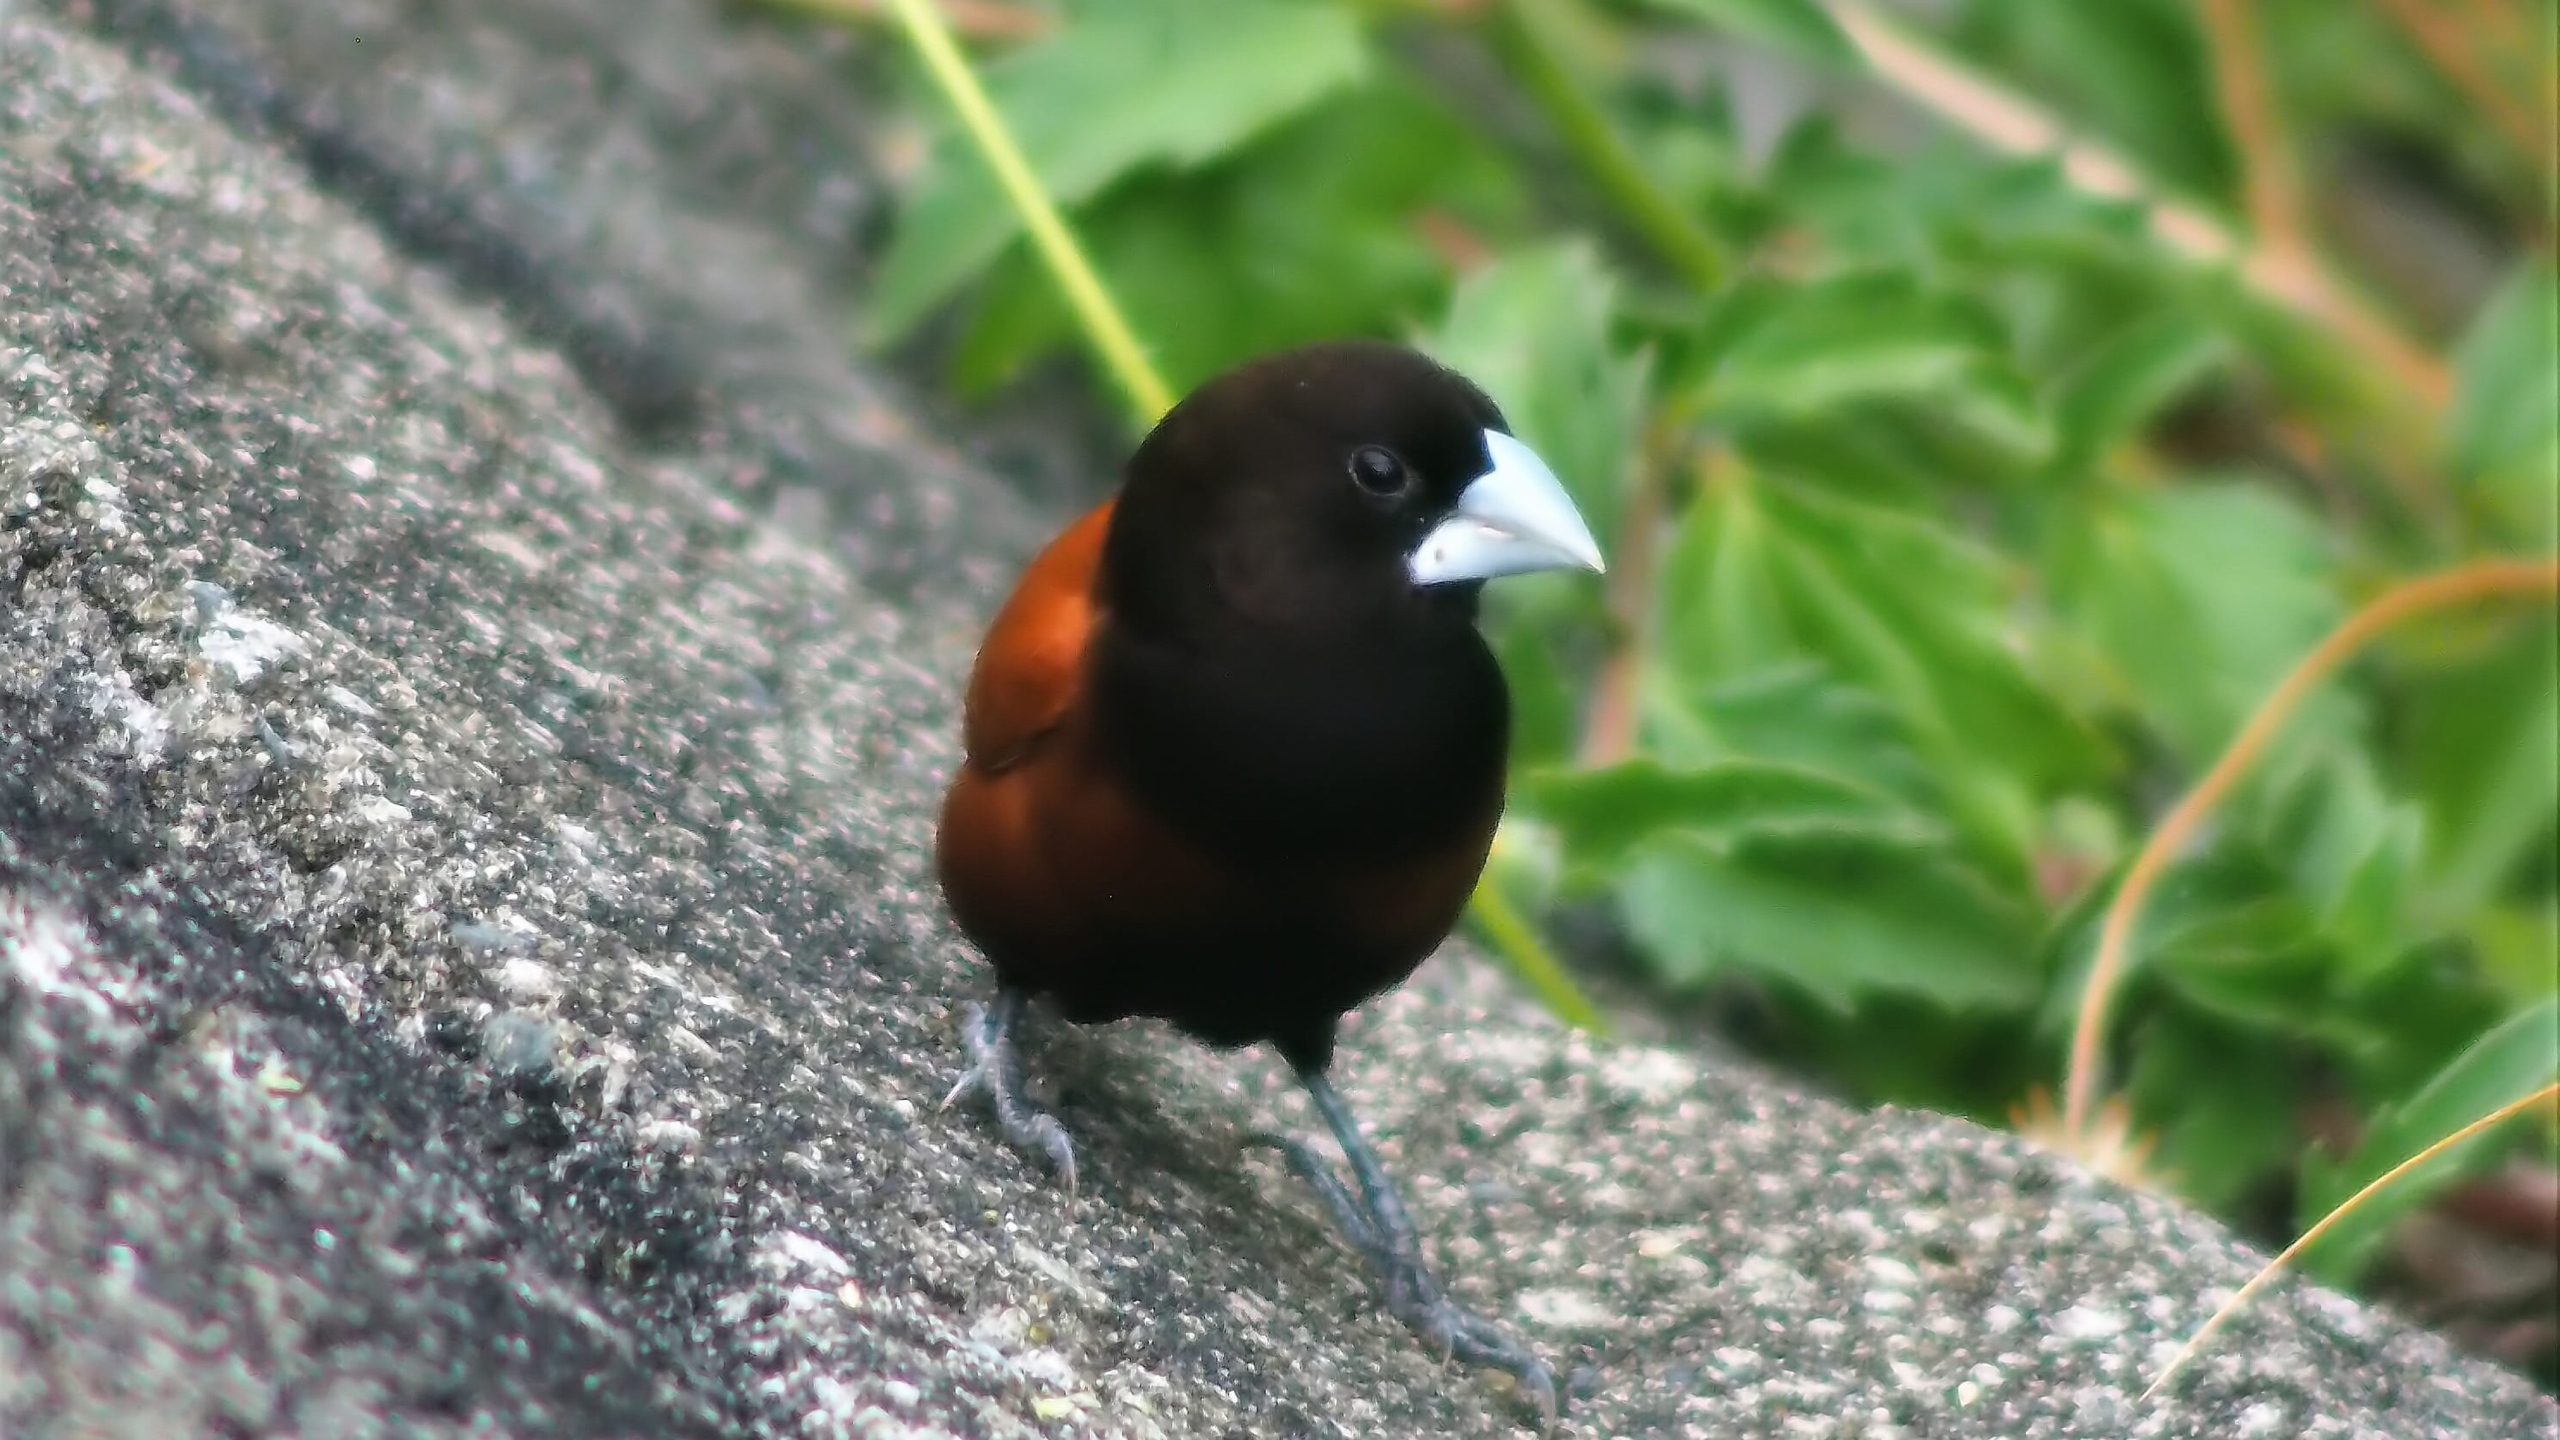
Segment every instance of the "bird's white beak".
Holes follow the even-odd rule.
[[[1551,569],[1606,570],[1599,548],[1562,484],[1536,452],[1511,435],[1489,429],[1483,434],[1491,468],[1462,490],[1454,513],[1427,533],[1407,559],[1412,581],[1424,585],[1484,579]]]

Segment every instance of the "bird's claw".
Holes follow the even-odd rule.
[[[1473,1367],[1495,1369],[1510,1374],[1538,1411],[1544,1429],[1552,1429],[1559,1417],[1559,1399],[1555,1375],[1542,1359],[1493,1322],[1440,1296],[1421,1317],[1403,1316],[1412,1328],[1443,1334],[1445,1354]]]
[[[1009,1143],[1027,1153],[1036,1152],[1045,1156],[1070,1200],[1076,1194],[1078,1182],[1073,1142],[1062,1123],[1046,1111],[1031,1109],[1027,1114],[999,1115],[1000,1124]]]
[[[1546,1429],[1552,1429],[1558,1417],[1558,1390],[1552,1370],[1535,1354],[1495,1322],[1448,1299],[1418,1257],[1392,1254],[1382,1257],[1372,1251],[1370,1259],[1382,1274],[1388,1310],[1444,1360],[1507,1372],[1536,1407]]]
[[[972,1002],[963,1009],[962,1029],[964,1043],[972,1060],[937,1107],[945,1110],[973,1091],[990,1090],[992,1084],[984,1057],[985,1042],[982,1033],[986,1018],[986,1008]]]
[[[1060,1121],[1025,1095],[1012,1029],[1021,1012],[1021,998],[1006,993],[992,1009],[972,1004],[964,1011],[963,1037],[971,1062],[942,1103],[945,1108],[973,1091],[986,1094],[1006,1141],[1019,1151],[1045,1157],[1071,1198],[1078,1187],[1073,1141]]]

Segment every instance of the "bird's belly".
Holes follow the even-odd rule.
[[[1211,1044],[1238,1046],[1269,1040],[1290,1047],[1326,1040],[1340,1015],[1405,979],[1435,949],[1457,920],[1483,861],[1481,845],[1407,865],[1231,877],[1217,903],[1189,910],[1182,924],[1164,924],[1173,907],[1142,903],[1116,916],[1082,973],[1052,988],[1062,1004],[1081,1018],[1160,1017]]]
[[[1237,1045],[1325,1034],[1340,1014],[1402,980],[1435,948],[1458,918],[1483,863],[1499,801],[1457,842],[1413,859],[1327,863],[1322,856],[1246,863],[1219,859],[1129,802],[1116,785],[1024,784],[1005,774],[955,786],[953,805],[984,812],[967,831],[995,839],[972,853],[945,853],[945,889],[959,918],[1007,981],[1049,994],[1072,1018],[1093,1023],[1138,1015],[1162,1018],[1212,1044]]]

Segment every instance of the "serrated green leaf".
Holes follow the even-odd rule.
[[[2156,1149],[2144,1168],[2165,1178],[2194,1204],[2224,1211],[2290,1167],[2301,1146],[2300,1093],[2308,1077],[2301,1048],[2271,1043],[2255,1028],[2233,1026],[2174,1006],[2142,1022],[2130,1044],[2131,1070],[2125,1085],[2138,1127],[2156,1137]]]
[[[2520,1002],[2537,1001],[2560,991],[2560,897],[2535,903],[2483,908],[2464,930],[2480,957],[2482,967],[2509,999]]]
[[[2384,1099],[2413,1093],[2490,1025],[2512,1012],[2516,1003],[2453,942],[2437,940],[2415,943],[2382,970],[2339,976],[2329,1007],[2344,1018],[2348,1027],[2330,1053],[2362,1095]]]
[[[1896,705],[1924,750],[1937,755],[1941,782],[1970,827],[1987,836],[2003,835],[2021,852],[2031,823],[2026,792],[2089,773],[2095,761],[2094,738],[2027,671],[2010,637],[2014,623],[2001,562],[1951,529],[1888,511],[1826,500],[1809,492],[1770,487],[1762,504],[1778,531],[1791,538],[1786,574],[1795,624],[1814,648]]]
[[[1182,391],[1248,357],[1318,339],[1403,333],[1414,316],[1442,310],[1451,286],[1449,268],[1416,219],[1427,211],[1498,238],[1523,201],[1517,179],[1487,143],[1403,74],[1389,69],[1193,170],[1134,175],[1082,210],[1079,228],[1098,267],[1116,278],[1117,296],[1171,385]],[[1073,339],[1070,317],[1037,259],[1018,247],[998,261],[982,287],[953,366],[953,380],[967,393],[982,393],[1013,378],[1028,361]]]
[[[2399,1043],[2386,1016],[2365,1014],[2339,995],[2352,981],[2340,943],[2279,861],[2294,858],[2234,837],[2215,851],[2177,867],[2157,890],[2135,936],[2135,960],[2179,1000],[2229,1023],[2321,1044],[2360,1060],[2381,1060]]]
[[[2368,844],[2345,872],[2323,917],[2325,928],[2344,950],[2352,973],[2367,973],[2393,961],[2414,940],[2410,903],[2425,831],[2422,813],[2412,804],[2391,805],[2383,822],[2372,830]]]
[[[1964,297],[1919,286],[1906,271],[1880,270],[1849,273],[1802,284],[1747,284],[1736,289],[1712,312],[1687,364],[1705,367],[1684,378],[1708,414],[1738,426],[1829,426],[1863,410],[1888,406],[1964,432],[2005,452],[2040,461],[2052,446],[2052,427],[2031,385],[2016,371],[1996,317]]]
[[[1551,647],[1536,625],[1523,623],[1486,626],[1511,693],[1511,763],[1515,772],[1525,766],[1559,764],[1571,753],[1576,735],[1579,701]]]
[[[2339,1003],[2340,950],[2316,911],[2296,893],[2287,874],[2252,844],[2236,838],[2171,870],[2153,893],[2134,931],[2127,980],[2131,986],[2156,987],[2166,998],[2224,1026],[2303,1042],[2362,1059],[2386,1056],[2395,1042],[2388,1019]],[[2052,1034],[2066,1031],[2114,884],[2101,882],[2052,931],[2045,949],[2057,978],[2048,1012],[2039,1018]]]
[[[2300,506],[2263,485],[2201,483],[2136,493],[2102,492],[2069,521],[2060,550],[2046,563],[2066,617],[2097,649],[2113,674],[2120,701],[2145,717],[2192,767],[2207,764],[2274,684],[2333,626],[2341,614],[2328,538]],[[2291,735],[2317,730],[2298,717]]]
[[[2560,996],[2520,1011],[2481,1037],[2404,1102],[2377,1113],[2353,1152],[2341,1162],[2315,1152],[2306,1157],[2296,1214],[2298,1228],[2306,1228],[2366,1184],[2445,1135],[2560,1078]],[[2397,1222],[2469,1175],[2477,1174],[2500,1153],[2497,1135],[2483,1135],[2445,1154],[2374,1197],[2299,1258],[2303,1272],[2334,1286],[2350,1282],[2367,1267],[2377,1246]]]
[[[1853,402],[1940,394],[1994,356],[1999,338],[1983,318],[1948,298],[1925,293],[1907,274],[1875,270],[1796,286],[1758,286],[1737,291],[1713,322],[1721,338],[1714,363],[1704,378],[1707,403],[1716,414],[1802,417]]]
[[[1858,63],[1859,52],[1827,10],[1815,0],[1645,0],[1649,7],[1658,11],[1702,19],[1804,57],[1840,66]]]
[[[2171,277],[2149,235],[2147,212],[2139,206],[2101,199],[2074,185],[2052,157],[2012,159],[1948,138],[1887,159],[1847,145],[1815,127],[1806,127],[1775,157],[1770,184],[1814,227],[1843,265],[1902,268],[1937,275],[1957,266],[1972,283],[1996,285],[2020,273],[2073,279],[2112,292],[2121,309],[2104,312],[2128,316],[2157,307],[2156,289]]]
[[[1814,828],[1741,833],[1722,845],[1684,834],[1663,835],[1632,857],[1617,893],[1622,917],[1646,955],[1673,984],[1695,984],[1726,968],[1743,968],[1784,982],[1844,1013],[1875,993],[1915,996],[1951,1010],[2023,1007],[2036,992],[2028,917],[1939,844],[1871,830]]]
[[[2208,1013],[2247,1027],[2310,1038],[2372,1040],[2339,1032],[2325,1011],[2336,954],[2318,930],[2316,918],[2290,893],[2271,891],[2209,907],[2192,905],[2172,923],[2146,926],[2145,962],[2178,996]]]
[[[2506,626],[2491,645],[2421,671],[2408,699],[2405,764],[2428,817],[2419,906],[2430,923],[2451,925],[2521,879],[2517,872],[2526,854],[2549,850],[2560,802],[2560,672],[2560,629],[2546,618]]]
[[[1784,538],[1773,536],[1756,500],[1756,484],[1732,467],[1717,473],[1684,514],[1662,573],[1660,656],[1684,686],[1703,689],[1811,658],[1792,634],[1775,558]]]
[[[1870,691],[1844,682],[1821,662],[1799,659],[1709,687],[1683,687],[1674,676],[1657,669],[1645,691],[1646,736],[1655,753],[1673,767],[1699,767],[1735,760],[1755,760],[1811,769],[1893,798],[1916,811],[1935,812],[1941,804],[1941,794],[1913,747],[1908,729],[1886,703]]]
[[[2529,259],[2487,300],[2455,356],[2455,395],[2452,399],[2452,463],[2462,478],[2474,484],[2535,484],[2546,503],[2560,484],[2560,408],[2551,398],[2560,395],[2560,277],[2547,259]]]
[[[1669,769],[1648,757],[1593,770],[1544,772],[1521,778],[1515,790],[1521,801],[1559,833],[1571,864],[1586,872],[1614,870],[1634,847],[1670,830],[1713,844],[1723,844],[1746,832],[1817,827],[1876,829],[1915,839],[1930,838],[1935,829],[1885,796],[1834,776],[1798,766],[1739,760],[1688,769]]]
[[[1982,442],[2004,458],[2031,464],[2044,461],[2053,453],[2056,430],[2032,386],[2004,359],[1982,361],[1966,368],[1957,381],[1922,400],[1902,401],[1903,409],[1949,426],[1954,433]]]
[[[2022,879],[2035,823],[2035,793],[2091,774],[2099,756],[2093,735],[2029,674],[2011,636],[2006,574],[1999,558],[1932,520],[1736,476],[1719,484],[1689,515],[1666,576],[1662,654],[1689,685],[1707,689],[1791,661],[1814,659],[1885,700],[1901,719],[1960,826]]]
[[[2001,455],[1987,464],[1970,454],[1959,454],[1961,435],[1926,419],[1909,406],[1877,406],[1855,414],[1773,424],[1765,418],[1743,424],[1734,431],[1735,450],[1758,472],[1814,480],[1830,495],[1934,518],[1945,514],[1953,479],[1968,486],[1996,487],[2021,472],[2014,455]]]
[[[2418,934],[2407,906],[2425,828],[2417,807],[2391,798],[2366,739],[2354,728],[2327,735],[2295,734],[2261,764],[2259,777],[2245,789],[2246,801],[2235,806],[2263,853],[2276,859],[2289,878],[2291,890],[2318,918],[2324,934],[2340,947],[2340,983],[2349,985],[2399,960]]]
[[[1525,249],[1488,265],[1460,283],[1441,325],[1421,339],[1422,348],[1482,386],[1501,408],[1514,431],[1548,461],[1604,544],[1615,535],[1620,499],[1634,452],[1639,410],[1645,399],[1646,360],[1618,351],[1609,333],[1617,286],[1592,245],[1576,242]]]
[[[2227,336],[2192,315],[2171,311],[2139,319],[2107,340],[2061,385],[2055,404],[2063,448],[2057,460],[2064,465],[2082,465],[2134,435],[2164,408],[2229,358],[2231,349]]]
[[[1082,202],[1140,166],[1202,163],[1363,75],[1370,64],[1365,36],[1347,7],[1300,0],[1123,0],[1080,11],[1056,36],[987,65],[983,75],[991,97],[1052,197],[1064,204]],[[922,183],[903,207],[871,297],[869,322],[876,338],[895,340],[994,260],[1021,230],[981,159],[954,138],[941,143]]]
[[[2155,889],[2135,927],[2123,984],[2126,995],[2151,994],[2155,1004],[2193,1012],[2219,1026],[2297,1042],[2351,1068],[2360,1084],[2385,1094],[2430,1070],[2489,1013],[2483,991],[2426,946],[2358,956],[2341,935],[2342,918],[2307,901],[2284,863],[2299,860],[2247,835],[2227,831],[2212,849],[2173,868]],[[2038,1034],[2057,1040],[2071,1030],[2108,902],[2122,880],[2122,866],[2093,883],[2046,933],[2040,964],[2054,977],[2036,1021]],[[2119,1004],[2130,1014],[2142,1007],[2129,998]]]
[[[2050,158],[2011,160],[1953,143],[1925,144],[1886,163],[1869,154],[1809,142],[1786,147],[1773,168],[1772,187],[1789,198],[1789,213],[1817,232],[1835,263],[1919,276],[1996,321],[1987,389],[1998,405],[1982,420],[1953,415],[2001,452],[1995,458],[2065,473],[2084,462],[2112,407],[2137,409],[2143,383],[2160,384],[2167,378],[2138,362],[2147,358],[2172,370],[2177,357],[2166,333],[2178,329],[2230,330],[2216,287],[2174,263],[2149,235],[2145,212],[2080,191]],[[1978,458],[1927,457],[1937,472],[1992,484],[2008,477]],[[2042,401],[2029,411],[2003,393],[2030,376]],[[1935,413],[1927,397],[1897,402],[1920,417]],[[2137,340],[2148,332],[2168,353],[2145,357]],[[1960,385],[1947,393],[1964,407],[1970,392]]]
[[[1965,6],[1955,37],[1964,48],[2025,76],[2069,116],[2116,140],[2147,171],[2190,193],[2222,199],[2234,191],[2236,168],[2215,104],[2200,102],[2214,93],[2209,57],[2190,6],[2181,0],[2113,0],[2104,4],[2052,4],[2028,3]]]

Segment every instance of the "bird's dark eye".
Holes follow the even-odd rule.
[[[1364,445],[1353,452],[1349,464],[1350,473],[1357,484],[1374,495],[1391,496],[1402,492],[1409,484],[1410,474],[1404,462],[1395,453],[1381,446]]]

